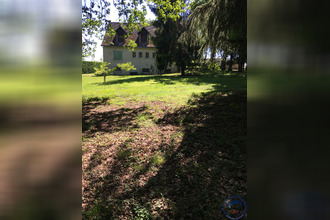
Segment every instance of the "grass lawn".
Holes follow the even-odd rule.
[[[170,104],[181,105],[186,104],[192,94],[198,94],[204,92],[214,91],[225,92],[235,89],[246,88],[246,78],[241,75],[238,78],[234,73],[225,75],[221,74],[205,76],[192,76],[182,77],[178,74],[168,74],[161,76],[107,76],[107,82],[103,84],[103,77],[95,77],[94,74],[83,75],[82,86],[82,90],[83,100],[86,101],[93,99],[109,99],[109,104],[116,104],[123,105],[129,101],[133,102],[150,101],[161,101]]]
[[[159,76],[108,76],[105,85],[102,77],[95,77],[91,75],[83,75],[83,144],[82,149],[83,183],[83,219],[227,219],[222,212],[223,201],[229,196],[237,195],[247,199],[246,155],[246,76],[242,74],[219,74],[200,76],[188,76],[184,77],[174,74]]]

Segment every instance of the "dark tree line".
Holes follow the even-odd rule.
[[[229,1],[225,0],[195,0],[188,5],[178,19],[174,21],[169,18],[155,21],[154,25],[158,28],[156,32],[156,37],[153,39],[158,50],[157,55],[157,65],[158,69],[164,71],[166,67],[174,62],[180,67],[181,74],[184,75],[186,67],[200,61],[206,51],[210,51],[211,62],[215,59],[217,53],[221,53],[221,69],[225,70],[227,63],[229,72],[231,71],[233,63],[238,63],[238,70],[243,71],[247,58],[246,44],[247,36],[246,17],[247,13],[246,8],[247,6],[246,1],[236,0]],[[150,5],[152,12],[158,15],[158,8]],[[227,61],[227,56],[230,59]]]
[[[187,29],[189,12],[186,9],[185,12],[181,13],[179,18],[175,20],[171,18],[166,18],[157,20],[152,23],[157,28],[155,33],[156,37],[152,38],[154,43],[157,48],[157,54],[156,58],[157,68],[160,72],[165,72],[166,68],[170,65],[174,63],[179,67],[182,75],[185,75],[186,68],[196,61],[200,59],[199,45],[193,45],[192,39],[186,39],[182,42],[181,38]],[[153,13],[158,16],[160,10],[154,5],[148,5]],[[190,38],[193,36],[189,36]]]

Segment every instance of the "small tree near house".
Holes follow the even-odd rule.
[[[99,76],[102,75],[104,76],[104,84],[106,81],[106,76],[112,74],[113,70],[114,71],[113,69],[109,69],[108,66],[111,64],[107,62],[102,62],[102,61],[101,59],[100,66],[98,67],[94,67],[95,73],[95,75]]]
[[[127,71],[125,72],[129,72],[131,70],[135,70],[137,69],[133,66],[131,62],[126,62],[128,63],[117,64],[117,66],[121,69]]]

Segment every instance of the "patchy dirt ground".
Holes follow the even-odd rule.
[[[226,197],[237,195],[246,199],[247,186],[246,163],[246,91],[232,94],[211,93],[197,96],[186,106],[179,108],[172,107],[162,102],[150,102],[128,103],[124,106],[118,106],[108,105],[101,101],[95,101],[83,104],[83,120],[82,173],[83,219],[226,219],[222,211],[222,204]]]

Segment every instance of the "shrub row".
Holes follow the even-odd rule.
[[[95,73],[94,67],[98,67],[100,66],[100,62],[92,61],[82,61],[82,73],[84,74],[91,73]]]

